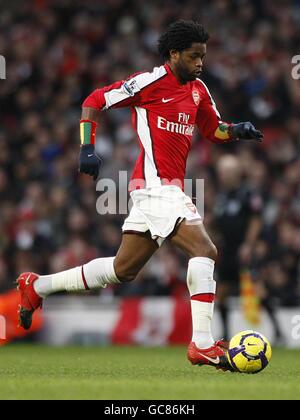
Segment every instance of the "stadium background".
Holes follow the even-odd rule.
[[[43,273],[57,272],[83,263],[96,257],[115,255],[120,241],[120,231],[124,216],[99,216],[96,211],[96,200],[99,195],[95,190],[95,184],[87,177],[78,175],[79,125],[81,101],[95,88],[123,78],[136,71],[150,69],[161,62],[156,51],[156,40],[168,23],[178,18],[199,18],[211,34],[203,79],[209,87],[223,117],[227,121],[253,121],[266,135],[262,148],[253,145],[215,146],[196,137],[189,160],[187,178],[205,178],[205,223],[213,238],[218,238],[213,226],[213,212],[216,195],[220,190],[215,171],[216,163],[221,156],[231,151],[237,154],[243,166],[245,180],[264,197],[264,232],[256,247],[255,264],[257,279],[265,284],[269,293],[280,306],[295,307],[299,306],[300,202],[300,83],[292,78],[292,57],[300,52],[300,1],[294,1],[162,1],[124,1],[120,0],[92,1],[56,1],[39,0],[24,2],[1,2],[0,25],[0,52],[7,60],[7,79],[0,82],[0,290],[3,294],[10,290],[17,275],[28,270]],[[186,259],[166,245],[155,257],[136,282],[122,287],[105,289],[101,296],[101,302],[113,302],[113,297],[165,296],[186,297]],[[103,113],[98,133],[98,151],[106,160],[100,176],[117,180],[120,170],[131,170],[139,149],[131,128],[128,110]]]

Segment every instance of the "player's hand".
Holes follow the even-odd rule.
[[[83,145],[81,147],[79,159],[79,172],[82,173],[87,174],[91,176],[96,180],[98,178],[100,167],[101,169],[102,164],[102,160],[96,154],[94,145]]]
[[[250,122],[241,122],[243,123],[233,124],[231,125],[230,130],[232,138],[236,141],[243,140],[254,140],[260,142],[264,141],[263,140],[263,133],[256,129],[252,123]]]

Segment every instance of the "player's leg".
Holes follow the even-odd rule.
[[[217,249],[208,235],[201,221],[197,224],[193,224],[183,221],[170,238],[171,243],[187,254],[190,259],[188,268],[187,279],[188,288],[191,296],[191,302],[193,329],[193,335],[192,342],[189,347],[188,356],[190,361],[194,364],[209,364],[225,370],[230,369],[221,341],[216,343],[215,342],[212,335],[211,326],[213,315],[216,290],[216,283],[214,279],[214,272],[215,262],[217,258]]]
[[[149,230],[145,233],[124,233],[120,247],[114,261],[114,266],[116,274],[120,282],[129,282],[135,279],[140,271],[159,248],[157,242],[152,239]]]
[[[29,329],[31,325],[33,312],[42,305],[42,302],[48,295],[59,292],[74,292],[104,288],[109,284],[117,284],[134,280],[136,276],[153,254],[158,248],[157,244],[151,237],[150,233],[145,233],[127,234],[123,234],[121,245],[117,254],[115,257],[102,258],[96,259],[80,267],[78,267],[58,273],[44,276],[40,276],[33,273],[25,273],[21,275],[17,281],[21,296],[20,323],[25,329]]]
[[[193,341],[201,348],[209,348],[214,342],[211,331],[211,321],[213,314],[214,304],[216,289],[216,283],[214,279],[214,268],[217,257],[217,250],[207,233],[202,222],[195,224],[190,224],[185,221],[183,221],[171,237],[171,243],[187,254],[190,259],[188,268],[187,279],[188,288],[190,292],[192,302],[193,332]]]

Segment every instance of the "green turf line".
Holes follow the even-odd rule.
[[[12,345],[0,349],[0,399],[101,399],[166,399],[170,400],[189,399],[197,400],[214,399],[300,399],[300,351],[275,350],[271,365],[263,372],[254,376],[217,372],[214,368],[208,367],[201,368],[190,366],[185,357],[186,349],[182,347],[169,348],[85,347],[51,348],[40,346]]]

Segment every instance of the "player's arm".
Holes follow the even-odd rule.
[[[119,81],[111,85],[95,90],[87,97],[83,103],[80,124],[80,130],[81,146],[79,160],[79,172],[92,176],[96,181],[102,164],[102,159],[95,153],[95,145],[97,126],[99,122],[101,112],[110,108],[117,108],[133,106],[137,104],[139,99],[139,90],[132,80],[130,81]]]
[[[260,142],[263,140],[263,135],[260,131],[256,130],[252,123],[248,122],[243,122],[235,124],[223,122],[214,102],[206,86],[199,107],[196,122],[203,137],[215,143],[225,143],[243,140],[254,140]]]
[[[96,154],[95,149],[95,145],[96,131],[99,118],[100,110],[90,107],[83,107],[81,116],[80,125],[80,131],[81,145],[79,159],[79,172],[87,174],[91,176],[96,180],[98,176],[102,163],[101,158]]]

